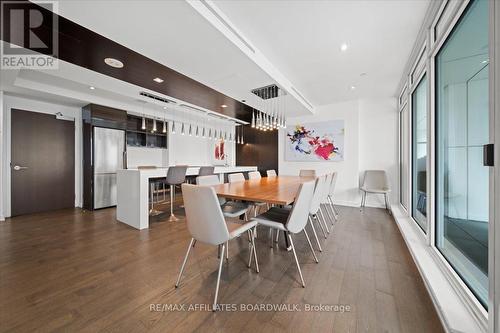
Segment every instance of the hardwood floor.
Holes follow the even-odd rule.
[[[339,312],[290,312],[268,311],[251,312],[171,311],[150,311],[151,304],[211,304],[215,288],[217,261],[216,248],[198,243],[191,253],[180,288],[175,290],[174,284],[190,238],[183,219],[173,223],[166,221],[152,222],[150,230],[138,231],[115,221],[115,208],[89,212],[73,209],[14,218],[0,224],[0,332],[50,331],[123,332],[241,331],[366,332],[439,332],[443,330],[428,294],[394,221],[384,210],[368,208],[362,213],[356,208],[340,207],[341,217],[328,239],[321,238],[323,253],[319,254],[320,264],[315,264],[302,234],[296,236],[295,241],[307,288],[301,288],[293,256],[281,246],[270,249],[267,230],[261,227],[256,245],[261,273],[246,267],[248,249],[246,237],[230,242],[230,259],[223,266],[219,303],[228,304],[297,304],[303,311],[306,304],[347,305],[351,311]],[[182,209],[177,214],[182,218]]]

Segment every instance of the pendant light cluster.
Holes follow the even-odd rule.
[[[284,90],[273,84],[269,86],[258,88],[251,91],[261,99],[261,110],[257,110],[253,109],[252,116],[251,127],[264,131],[273,130],[286,127],[286,122],[285,111],[286,107],[285,102],[286,100],[284,96],[286,95]]]
[[[243,127],[230,120],[215,120],[211,119],[206,115],[192,119],[190,115],[185,113],[183,114],[183,118],[179,120],[176,116],[176,112],[174,109],[174,119],[170,121],[171,123],[171,134],[177,134],[196,137],[209,140],[223,140],[227,142],[233,142],[237,144],[244,144],[243,133]]]

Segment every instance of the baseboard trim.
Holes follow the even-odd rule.
[[[360,202],[358,201],[337,200],[334,200],[334,204],[336,205],[354,207],[360,207]],[[384,204],[375,204],[368,203],[364,206],[366,207],[375,208],[386,208]]]

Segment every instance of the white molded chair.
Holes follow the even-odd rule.
[[[260,224],[286,233],[290,243],[303,287],[305,287],[305,283],[304,281],[291,234],[296,234],[300,232],[303,232],[306,238],[316,263],[319,263],[305,228],[307,222],[307,218],[315,185],[313,181],[302,183],[299,189],[297,197],[291,210],[282,208],[273,207],[268,211],[252,219],[252,221],[256,221]]]
[[[339,214],[339,212],[335,206],[333,202],[333,198],[336,184],[337,180],[338,174],[337,172],[333,172],[332,175],[332,179],[329,190],[328,197],[327,196],[328,202],[333,212],[333,214],[335,218],[335,220],[338,220]]]
[[[238,217],[247,213],[249,205],[245,203],[232,201],[228,201],[224,198],[218,196],[218,199],[225,217]],[[197,185],[204,186],[212,186],[220,184],[219,177],[216,175],[208,175],[206,176],[197,176],[196,181]],[[244,220],[247,220],[246,216]]]
[[[311,204],[308,218],[316,238],[318,247],[321,252],[322,250],[314,228],[313,220],[317,221],[326,240],[329,231],[328,227],[320,209],[321,205],[321,202],[324,191],[326,176],[321,176],[316,179],[316,184]]]
[[[231,174],[228,174],[228,182],[231,183],[245,181],[245,177],[244,177],[243,173],[235,173]]]
[[[246,181],[244,176],[243,173],[235,173],[233,174],[229,174],[228,177],[228,182],[230,183],[234,183]],[[251,204],[254,210],[254,216],[257,216],[259,208],[265,206],[267,207],[267,204],[262,202],[252,202]],[[249,180],[252,180],[261,179],[261,176],[259,171],[253,171],[248,173]]]
[[[383,194],[384,196],[386,209],[390,212],[388,198],[387,194],[391,192],[390,187],[386,171],[382,170],[366,170],[364,176],[363,182],[360,188],[363,193],[361,204],[361,209],[365,207],[366,201],[366,197],[367,193],[378,194]]]
[[[249,181],[251,179],[261,179],[261,175],[259,171],[250,171],[252,172],[248,172],[248,177]]]
[[[299,176],[302,177],[316,177],[317,175],[316,170],[308,169],[302,169],[301,171],[300,169]]]
[[[256,271],[259,272],[254,237],[254,232],[257,222],[252,221],[242,224],[227,222],[225,220],[215,192],[212,187],[183,184],[182,189],[188,230],[192,237],[179,273],[175,287],[178,287],[191,249],[195,241],[199,241],[208,244],[221,247],[219,266],[215,294],[213,305],[213,311],[217,310],[217,300],[222,268],[224,248],[226,242],[237,237],[246,232],[249,234],[249,246],[250,250],[248,266],[251,267],[252,255],[255,260]]]
[[[269,170],[266,171],[267,177],[276,177],[277,175],[276,171],[273,169]]]
[[[336,215],[334,211],[332,214],[330,203],[329,205],[328,197],[330,190],[331,184],[333,180],[333,175],[334,174],[330,173],[326,175],[326,176],[320,208],[325,215],[327,216],[333,226],[334,221],[336,221]]]

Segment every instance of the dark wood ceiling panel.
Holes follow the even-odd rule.
[[[246,121],[251,121],[251,108],[244,104],[149,58],[115,42],[101,35],[63,17],[53,13],[33,3],[20,0],[19,3],[27,3],[27,5],[40,10],[45,17],[56,15],[58,20],[58,42],[59,49],[58,58],[63,60],[99,73],[167,95],[219,113]],[[120,69],[108,66],[103,62],[106,57],[117,58],[126,65]],[[36,34],[43,37],[51,34],[53,28],[47,24],[43,25],[36,29]],[[2,18],[4,26],[10,26],[10,17],[6,16]],[[156,77],[162,78],[164,82],[159,84],[152,80]],[[5,35],[0,38],[5,41],[10,42],[10,35]],[[223,103],[228,107],[222,108]],[[48,18],[45,22],[51,22]]]

